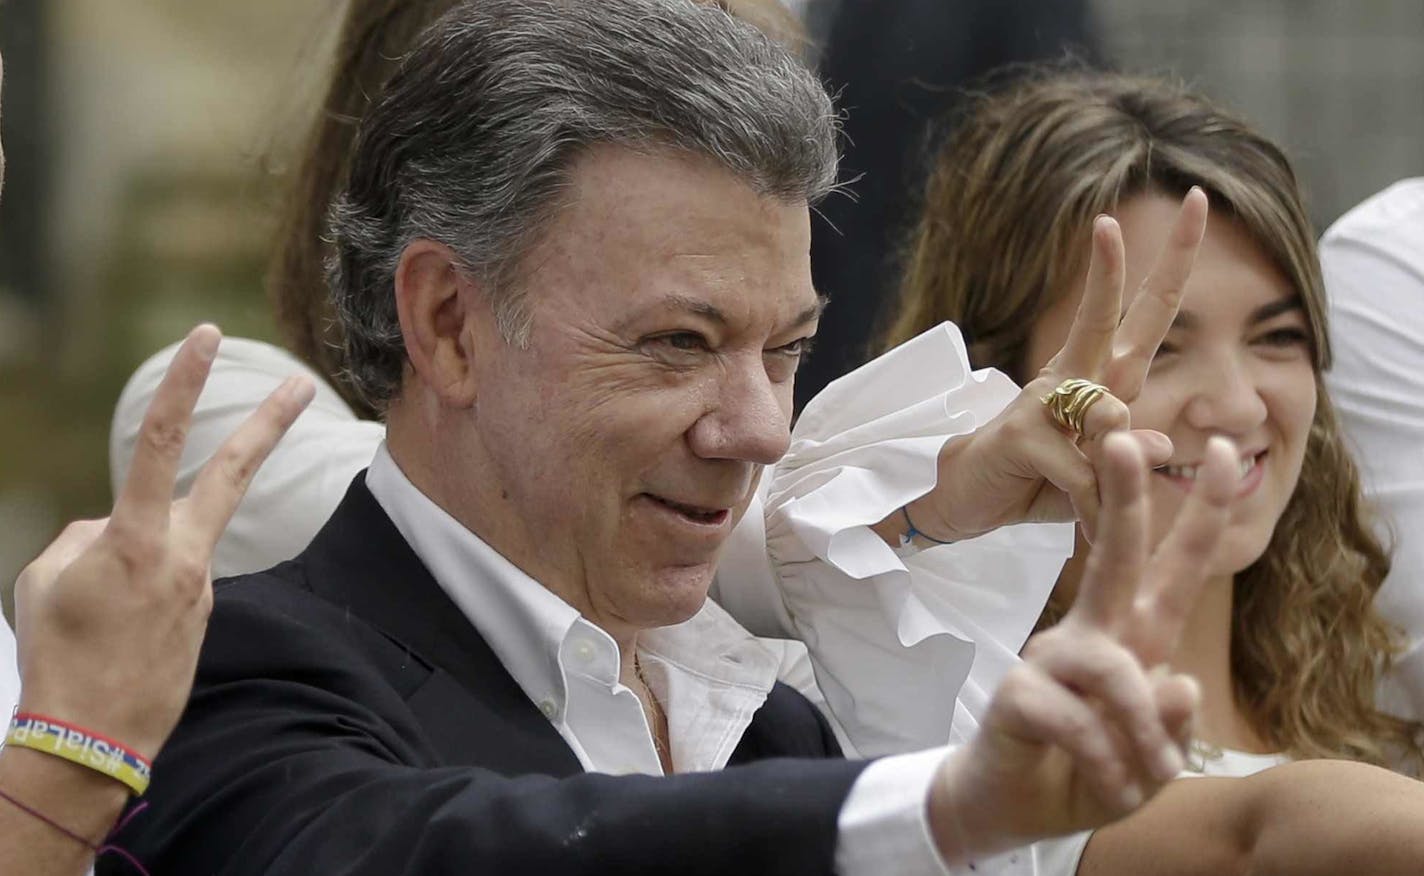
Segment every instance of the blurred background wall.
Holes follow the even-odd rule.
[[[0,581],[8,581],[66,518],[102,515],[108,507],[107,428],[114,399],[134,366],[200,319],[215,319],[228,333],[273,338],[261,280],[278,179],[305,126],[342,4],[337,0],[7,0],[0,4],[0,49],[5,59],[3,134],[10,167],[0,210]],[[1417,0],[1184,0],[1094,0],[1091,8],[1106,57],[1131,70],[1177,73],[1248,116],[1291,149],[1308,188],[1315,218],[1323,226],[1354,203],[1399,177],[1424,174],[1424,4]],[[814,31],[823,33],[834,11],[832,0],[796,0]],[[1012,19],[1021,0],[1002,0],[997,13]]]

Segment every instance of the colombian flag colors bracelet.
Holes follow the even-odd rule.
[[[6,744],[27,748],[54,756],[101,773],[128,786],[135,795],[143,795],[150,782],[152,764],[131,749],[109,739],[68,723],[35,713],[17,712],[12,720],[6,739]]]

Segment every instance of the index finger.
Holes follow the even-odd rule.
[[[1201,188],[1193,186],[1184,199],[1171,231],[1157,261],[1129,306],[1118,330],[1113,352],[1112,389],[1129,402],[1140,392],[1152,359],[1175,318],[1205,230],[1208,213],[1208,200]]]
[[[1092,248],[1083,294],[1064,345],[1052,361],[1052,368],[1063,376],[1097,378],[1109,359],[1120,320],[1125,258],[1120,227],[1114,219],[1106,215],[1100,215],[1095,219],[1092,230]]]
[[[177,351],[149,405],[139,431],[128,476],[119,491],[110,521],[110,527],[160,531],[166,529],[179,464],[196,403],[204,386],[221,339],[221,332],[212,324],[202,324],[192,330]]]
[[[315,386],[309,378],[295,376],[287,379],[265,399],[262,403],[223,444],[198,474],[184,506],[181,524],[190,528],[188,534],[210,554],[244,495],[255,473],[314,396]]]

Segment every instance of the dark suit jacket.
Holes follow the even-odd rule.
[[[864,764],[842,761],[833,736],[819,713],[799,694],[778,684],[754,718],[727,771],[662,778],[584,774],[575,756],[425,569],[366,488],[359,475],[336,512],[303,555],[266,572],[220,582],[192,698],[181,724],[155,764],[149,804],[116,839],[155,875],[390,876],[413,874],[831,873],[839,808]],[[99,874],[128,872],[110,857],[99,863]]]

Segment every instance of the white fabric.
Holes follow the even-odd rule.
[[[794,636],[806,642],[815,658],[816,680],[837,720],[852,732],[858,752],[870,756],[926,748],[971,738],[992,694],[1030,633],[1074,544],[1071,523],[1011,526],[963,543],[932,547],[903,557],[867,528],[933,487],[939,450],[950,437],[971,432],[1001,411],[1019,392],[1011,380],[993,369],[971,371],[958,328],[946,322],[829,385],[808,405],[794,429],[790,451],[765,480],[767,545]]]
[[[663,775],[650,726],[636,693],[619,682],[620,653],[613,639],[439,508],[407,480],[382,443],[368,471],[367,486],[438,583],[482,635],[514,679],[570,745],[587,771]],[[641,633],[638,658],[667,715],[673,768],[679,772],[721,770],[776,680],[777,658],[711,600],[689,622]],[[900,873],[944,874],[930,839],[925,812],[929,785],[944,750],[892,759],[871,766],[852,788],[839,821],[837,860],[841,874],[878,874],[892,860]]]
[[[7,726],[18,702],[20,685],[18,674],[16,644],[13,632],[2,615],[0,615],[0,709],[3,709],[3,723]]]
[[[1180,777],[1242,777],[1252,775],[1272,767],[1291,763],[1291,758],[1283,753],[1257,753],[1195,745],[1188,755],[1188,764]]]
[[[1401,181],[1349,211],[1326,232],[1321,242],[1321,257],[1330,305],[1331,339],[1336,361],[1326,380],[1360,468],[1366,493],[1384,513],[1379,532],[1394,545],[1392,568],[1375,600],[1377,611],[1404,632],[1408,646],[1380,691],[1381,706],[1404,717],[1424,720],[1424,178]]]

